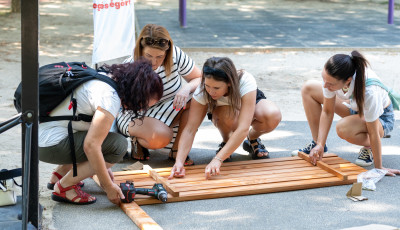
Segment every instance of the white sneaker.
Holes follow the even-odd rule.
[[[373,156],[371,148],[367,148],[363,147],[364,148],[361,148],[359,153],[359,157],[356,159],[355,164],[364,167],[369,166],[373,164]]]

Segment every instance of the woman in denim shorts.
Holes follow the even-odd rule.
[[[381,81],[378,77],[369,67],[368,61],[358,51],[353,51],[350,55],[342,54],[337,54],[333,56],[326,62],[322,72],[323,84],[315,81],[307,81],[302,88],[302,94],[303,104],[312,135],[313,139],[305,148],[294,151],[293,155],[301,151],[310,155],[313,163],[322,159],[323,153],[327,151],[326,141],[331,124],[335,113],[342,117],[336,125],[336,130],[339,137],[353,144],[362,146],[355,164],[362,166],[369,166],[373,164],[378,169],[386,169],[388,175],[400,174],[400,170],[394,169],[384,168],[382,161],[382,148],[380,138],[386,136],[393,130],[394,124],[394,119],[393,106],[386,90],[375,84],[367,84],[373,81],[377,82]]]
[[[213,57],[206,60],[203,66],[203,71],[202,80],[199,86],[194,93],[188,120],[187,124],[183,130],[177,154],[176,162],[171,171],[170,178],[175,177],[181,177],[185,176],[184,162],[190,151],[197,131],[207,113],[208,117],[219,131],[222,137],[222,141],[216,153],[216,155],[205,168],[205,173],[206,179],[219,174],[222,163],[229,159],[235,150],[242,144],[244,150],[250,153],[253,160],[270,158],[269,153],[261,141],[260,136],[273,131],[277,127],[281,120],[281,112],[277,105],[271,101],[266,99],[262,91],[258,90],[256,81],[252,74],[243,70],[237,70],[232,60],[227,57]]]

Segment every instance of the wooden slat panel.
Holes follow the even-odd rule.
[[[236,187],[228,188],[224,188],[205,190],[185,192],[181,192],[179,197],[173,197],[169,198],[168,202],[175,202],[206,199],[218,198],[236,196],[259,194],[276,192],[280,192],[296,190],[315,188],[348,184],[354,183],[357,179],[356,175],[351,177],[349,177],[347,181],[343,181],[336,177],[323,178],[301,181],[288,182],[278,183],[262,184],[247,186]],[[135,201],[138,205],[144,205],[151,204],[160,203],[160,201],[153,199],[139,199]]]
[[[295,190],[347,184],[351,184],[357,180],[357,175],[366,170],[361,167],[355,165],[348,161],[341,158],[334,154],[329,153],[324,155],[322,162],[328,168],[328,172],[321,168],[313,165],[300,157],[289,157],[247,161],[229,162],[222,165],[220,175],[213,177],[209,180],[205,180],[204,170],[207,165],[200,165],[185,167],[187,175],[183,178],[175,178],[171,180],[166,180],[170,173],[171,167],[165,168],[152,169],[148,171],[155,179],[151,178],[145,171],[141,170],[122,172],[115,172],[115,182],[130,180],[134,181],[136,187],[150,188],[158,181],[162,180],[167,183],[173,192],[179,193],[179,197],[174,196],[169,192],[168,202],[173,202],[223,197]],[[135,198],[135,202],[140,205],[156,203],[162,203],[153,197],[138,195]],[[343,179],[347,176],[347,180],[343,180],[336,175],[343,175]]]

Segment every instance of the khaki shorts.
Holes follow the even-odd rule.
[[[102,145],[102,151],[105,161],[112,164],[119,162],[122,159],[126,152],[128,147],[128,143],[126,138],[120,134],[110,132],[105,139]],[[39,160],[45,162],[53,164],[72,164],[71,153],[70,149],[69,138],[67,137],[56,145],[48,147],[39,147]],[[88,131],[83,132],[77,132],[73,134],[74,138],[75,146],[76,162],[80,163],[88,161],[87,157],[83,149],[83,144]]]

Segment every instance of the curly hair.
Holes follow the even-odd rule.
[[[118,64],[114,64],[110,66],[104,64],[102,68],[111,74],[113,80],[118,84],[118,94],[121,100],[122,108],[123,112],[127,111],[129,113],[133,114],[132,121],[137,118],[138,119],[143,120],[145,114],[149,108],[149,103],[151,99],[156,99],[157,101],[161,99],[163,92],[163,84],[161,79],[158,74],[153,71],[151,63],[143,58],[142,58],[132,63]]]

